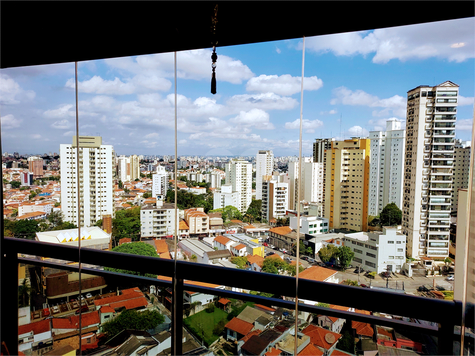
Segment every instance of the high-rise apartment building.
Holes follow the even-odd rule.
[[[313,162],[322,164],[323,185],[322,188],[322,202],[325,201],[325,187],[326,165],[326,153],[325,155],[326,150],[331,149],[331,142],[335,140],[334,138],[329,138],[325,139],[317,139],[313,144]],[[321,210],[323,210],[323,206],[322,208]],[[317,215],[320,216],[322,215]]]
[[[469,181],[470,156],[471,148],[470,141],[455,140],[454,156],[453,181],[453,191],[451,203],[451,212],[456,213],[458,209],[458,193],[459,189],[467,189]]]
[[[370,140],[370,179],[368,205],[368,214],[372,216],[378,216],[385,206],[390,203],[395,203],[400,210],[402,206],[403,176],[405,137],[405,130],[401,129],[401,122],[396,119],[391,119],[386,121],[386,131],[371,131],[369,136]]]
[[[33,173],[33,177],[34,179],[43,177],[44,174],[43,170],[44,162],[42,158],[33,156],[28,158],[28,170]]]
[[[299,179],[299,162],[291,162],[288,164],[289,170],[290,185],[289,186],[289,208],[293,210],[297,210],[298,198],[298,189],[301,189],[300,193],[301,201],[320,204],[320,218],[323,214],[324,174],[324,167],[323,163],[314,163],[310,157],[305,157],[302,162],[301,179]]]
[[[240,198],[240,194],[237,192],[232,190],[232,185],[225,185],[227,184],[221,186],[221,188],[215,191],[213,195],[213,209],[217,209],[224,208],[227,206],[233,206],[238,208],[238,202]]]
[[[252,200],[252,164],[244,160],[236,159],[238,160],[232,160],[225,165],[226,178],[225,179],[225,184],[232,186],[232,192],[237,191],[239,194],[238,204],[237,208],[243,213],[247,210]]]
[[[262,183],[263,185],[262,179],[264,176],[268,176],[272,175],[274,164],[274,156],[272,151],[266,150],[259,150],[256,157],[256,200],[262,200]]]
[[[437,86],[420,86],[408,91],[407,104],[406,138],[404,176],[404,183],[402,231],[407,237],[407,251],[409,256],[445,257],[449,256],[450,219],[453,184],[455,126],[459,85],[447,81]]]
[[[60,144],[60,151],[61,175],[61,209],[64,215],[64,220],[72,223],[78,226],[88,227],[93,225],[106,214],[110,214],[114,216],[113,193],[114,153],[112,145],[102,145],[102,138],[95,136],[79,136],[79,188],[77,178],[77,155],[76,136],[74,136],[72,144]],[[80,196],[80,221],[78,218],[78,189]]]
[[[262,184],[262,204],[261,206],[262,218],[268,221],[274,218],[281,218],[285,216],[289,201],[289,187],[288,183],[282,182],[279,176],[264,176]]]
[[[370,148],[370,140],[366,139],[352,138],[352,139],[341,141],[333,141],[331,148],[326,150],[326,165],[325,188],[324,217],[329,219],[329,223],[330,229],[345,229],[359,231],[367,231],[368,205],[369,168]]]
[[[122,182],[129,181],[133,181],[138,178],[140,178],[140,163],[139,159],[137,155],[133,155],[128,157],[124,156],[120,156],[117,160],[117,173],[118,177]]]
[[[155,173],[152,174],[152,197],[162,199],[166,196],[168,188],[168,175],[166,171],[164,166],[158,165]]]

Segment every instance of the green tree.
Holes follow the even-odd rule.
[[[148,193],[144,193],[143,196],[144,199],[150,198],[152,195],[153,194],[146,192]]]
[[[355,354],[355,344],[354,339],[350,332],[346,329],[342,334],[342,336],[338,342],[336,348],[341,349],[339,350],[345,351],[351,354]]]
[[[231,262],[235,264],[236,264],[239,269],[245,269],[247,265],[247,258],[242,256],[234,256],[236,257],[231,257]]]
[[[344,268],[348,267],[353,259],[354,255],[354,252],[347,246],[340,246],[336,255],[339,261],[339,265],[343,268]]]
[[[390,203],[384,207],[380,214],[380,225],[383,226],[391,226],[401,224],[402,218],[402,212],[397,206],[395,203]]]
[[[21,186],[21,182],[19,181],[10,181],[10,183],[13,189],[17,189]]]
[[[29,281],[25,278],[19,287],[18,293],[19,299],[19,307],[24,307],[30,305],[30,296],[32,289],[29,283]]]
[[[131,243],[128,243],[117,246],[112,249],[112,251],[117,252],[145,256],[155,257],[159,258],[154,247],[150,245],[143,242],[135,242]],[[104,267],[104,270],[113,272],[130,274],[135,275],[142,275],[141,273],[134,271],[127,270],[123,269],[117,269],[108,267]],[[144,276],[149,277],[156,278],[156,275],[147,273]]]
[[[131,209],[120,210],[116,212],[116,217],[112,221],[112,235],[115,239],[117,243],[121,238],[132,238],[133,241],[137,241],[139,239],[141,226],[140,221],[140,207],[136,207]]]
[[[122,330],[129,329],[147,331],[145,330],[153,329],[164,322],[165,320],[164,316],[154,309],[144,311],[130,310],[126,310],[120,313],[117,317],[110,321],[105,323],[102,325],[103,331],[109,339],[121,332]]]
[[[279,258],[266,258],[263,263],[263,266],[262,271],[267,273],[278,274],[283,271],[286,270],[286,262]]]
[[[39,222],[36,220],[20,220],[15,222],[14,226],[14,230],[12,231],[15,237],[21,237],[33,240],[35,238],[36,232],[40,231],[39,226]]]
[[[123,182],[120,180],[119,179],[118,185],[119,189],[123,189]]]
[[[333,258],[331,257],[335,258],[337,253],[338,249],[337,247],[331,244],[328,244],[328,245],[322,248],[318,251],[318,254],[321,260],[321,261],[325,263],[330,261]]]
[[[251,216],[252,220],[260,222],[262,219],[262,214],[261,210],[262,204],[262,200],[257,200],[253,199],[247,210],[245,214]]]

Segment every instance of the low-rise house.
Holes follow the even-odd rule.
[[[345,319],[326,315],[319,315],[317,319],[318,323],[318,325],[332,331],[336,333],[340,333],[343,326],[345,322]],[[354,311],[354,308],[350,308],[336,305],[330,305],[330,308],[333,309],[345,311]]]
[[[190,209],[186,209],[184,215],[185,221],[187,222],[189,229],[189,235],[207,235],[209,232],[209,219],[208,215],[204,213],[204,208],[192,208]]]
[[[205,261],[210,264],[215,264],[221,261],[226,261],[232,256],[230,251],[226,250],[217,250],[215,251],[205,252]]]
[[[231,253],[235,256],[241,256],[241,257],[246,255],[246,245],[245,245],[241,243],[236,243],[231,246]]]
[[[253,330],[254,326],[253,324],[235,317],[225,325],[226,335],[226,340],[231,340],[236,341],[240,339],[246,335]]]
[[[26,214],[19,216],[15,219],[20,220],[36,220],[45,219],[47,215],[45,212],[38,211],[36,212],[26,213]]]
[[[380,326],[376,326],[377,340],[377,344],[389,347],[393,347],[399,349],[411,350],[420,353],[422,352],[422,345],[421,336],[415,333],[405,332],[404,333],[396,331],[395,329]]]
[[[264,258],[260,256],[256,255],[249,255],[247,256],[248,264],[253,272],[254,271],[260,272],[262,269],[264,261]]]
[[[53,345],[53,340],[52,329],[51,324],[49,319],[25,324],[19,326],[18,331],[18,336],[19,344],[18,351],[25,353],[29,353],[34,352],[40,354],[44,353],[52,349]]]
[[[188,238],[190,239],[185,239],[180,241],[178,245],[181,249],[184,254],[189,258],[196,258],[196,262],[208,264],[208,256],[205,254],[208,252],[216,251],[215,250],[203,242],[196,239]]]
[[[302,333],[310,337],[310,342],[316,346],[316,347],[322,351],[325,356],[332,354],[336,347],[338,341],[342,335],[311,324],[301,331]]]
[[[231,249],[231,247],[235,242],[227,237],[220,235],[219,235],[214,239],[213,243],[213,247],[215,247],[219,249],[220,250],[226,249],[230,251]]]

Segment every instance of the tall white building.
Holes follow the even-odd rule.
[[[323,210],[324,178],[324,164],[322,163],[313,162],[311,157],[303,158],[301,174],[303,178],[299,179],[299,162],[288,162],[290,183],[289,190],[289,208],[296,211],[298,202],[298,193],[299,185],[301,188],[301,200],[303,201],[320,204],[321,206],[320,212],[317,216],[323,216]]]
[[[264,179],[262,183],[262,204],[261,206],[262,218],[269,221],[273,218],[281,218],[285,216],[288,208],[289,200],[289,187],[288,183],[280,181],[279,176],[263,176]]]
[[[158,165],[157,168],[156,172],[152,174],[152,197],[163,199],[166,196],[168,187],[168,175],[166,171],[164,166]]]
[[[102,145],[102,138],[95,136],[79,136],[79,189],[77,186],[77,175],[76,136],[73,136],[73,144],[60,144],[61,183],[61,209],[64,215],[64,220],[72,223],[78,226],[88,227],[93,225],[106,214],[114,215],[113,193],[114,153],[112,145]],[[80,194],[80,220],[78,222],[77,199],[78,188]]]
[[[123,182],[129,181],[133,181],[138,178],[140,178],[140,169],[139,158],[136,154],[128,157],[124,156],[118,157],[117,162],[117,174],[119,179]]]
[[[259,150],[256,157],[256,200],[262,200],[262,177],[272,175],[274,164],[274,156],[272,151],[266,150]]]
[[[368,214],[372,216],[377,216],[388,203],[395,203],[400,210],[402,206],[403,178],[405,137],[405,130],[401,129],[401,122],[395,119],[391,119],[386,121],[386,131],[371,131],[369,136],[370,140],[370,179],[368,203]]]
[[[245,212],[249,206],[252,200],[252,164],[246,161],[238,159],[239,160],[232,160],[225,165],[226,178],[225,179],[225,184],[232,186],[232,191],[235,191],[239,193],[239,198],[237,206],[241,213]]]
[[[402,232],[407,236],[407,251],[409,256],[445,257],[449,256],[450,219],[453,184],[455,126],[459,86],[449,81],[434,87],[420,86],[408,91],[407,110],[405,159]]]
[[[216,191],[213,195],[213,209],[217,209],[224,208],[227,206],[233,206],[237,208],[239,199],[239,193],[236,191],[233,192],[231,185],[226,185],[226,184],[221,186],[221,189]]]
[[[174,235],[179,223],[175,218],[175,204],[165,203],[158,201],[156,206],[148,205],[141,208],[141,213],[140,217],[141,223],[141,237],[163,237],[168,235]]]
[[[455,144],[454,159],[454,166],[453,187],[453,191],[451,205],[451,212],[457,212],[458,208],[458,193],[459,189],[468,189],[469,178],[471,146],[470,141],[466,141],[456,140]]]

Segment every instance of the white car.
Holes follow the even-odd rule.
[[[86,298],[92,298],[93,297],[91,293],[87,293],[86,296]]]
[[[450,275],[445,279],[448,281],[454,281],[454,275]]]

